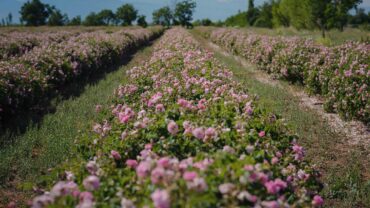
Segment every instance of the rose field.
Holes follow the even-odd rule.
[[[369,123],[370,113],[370,46],[368,41],[349,41],[332,46],[325,46],[312,39],[299,36],[280,36],[233,28],[199,27],[189,30],[178,26],[170,28],[155,26],[144,28],[130,27],[80,27],[29,29],[0,30],[0,185],[0,207],[30,207],[34,208],[55,207],[99,208],[112,207],[132,208],[137,207],[169,208],[174,207],[244,207],[267,208],[308,207],[370,207],[369,151],[370,147]],[[37,114],[38,119],[29,118]]]
[[[121,57],[161,33],[161,29],[154,28],[152,29],[130,29],[112,32],[108,31],[76,32],[48,33],[48,32],[40,34],[34,33],[29,34],[19,33],[10,34],[1,40],[0,44],[2,60],[0,60],[0,120],[2,123],[21,110],[38,104],[43,99],[63,87],[70,82],[88,74],[97,73],[94,71],[103,69],[103,66],[108,66],[118,62]]]
[[[55,184],[49,192],[37,197],[33,201],[33,207],[40,207],[48,205],[88,207],[93,205],[115,207],[113,206],[131,207],[147,205],[157,207],[181,207],[254,206],[272,207],[289,206],[321,206],[322,199],[317,193],[321,187],[317,180],[318,174],[310,165],[304,162],[304,151],[294,136],[287,133],[279,118],[254,105],[253,98],[237,83],[231,80],[231,72],[217,62],[211,54],[199,48],[199,44],[184,29],[171,29],[163,36],[150,61],[142,66],[132,68],[126,73],[133,81],[117,88],[113,106],[98,106],[97,111],[102,114],[102,120],[94,125],[93,129],[97,136],[85,138],[79,147],[83,152],[83,158],[74,166],[67,165],[65,178]]]
[[[337,112],[345,119],[351,119],[355,118],[363,121],[369,124],[370,114],[370,72],[369,68],[370,64],[370,45],[365,43],[357,42],[347,42],[341,45],[331,48],[320,45],[311,40],[295,37],[274,37],[244,32],[236,29],[217,29],[204,34],[213,42],[233,53],[242,56],[252,63],[256,64],[258,68],[274,75],[292,82],[303,84],[308,92],[312,94],[321,94],[325,99],[325,109],[330,112]]]

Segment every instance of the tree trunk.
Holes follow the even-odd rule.
[[[321,25],[322,38],[326,38],[325,27],[324,25]]]
[[[326,29],[322,28],[322,38],[326,38],[325,30]]]
[[[340,26],[340,32],[343,32],[344,30],[344,25],[342,23]]]

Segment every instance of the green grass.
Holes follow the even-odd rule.
[[[126,80],[125,71],[134,66],[149,58],[152,52],[152,47],[148,47],[139,51],[127,65],[121,67],[120,69],[104,75],[103,79],[93,84],[86,85],[81,95],[77,97],[73,97],[67,100],[61,101],[56,107],[55,113],[49,114],[44,117],[41,123],[34,125],[30,125],[25,133],[12,138],[15,142],[0,149],[0,186],[0,204],[8,201],[5,195],[1,196],[2,191],[14,190],[16,192],[32,188],[32,182],[37,181],[38,177],[47,173],[48,168],[54,167],[67,159],[75,156],[76,151],[74,143],[81,133],[80,130],[84,131],[91,129],[98,115],[94,112],[96,104],[109,105],[115,89]]]
[[[299,135],[300,139],[299,143],[303,145],[307,151],[307,159],[316,164],[323,174],[323,181],[325,186],[322,193],[327,200],[326,207],[370,207],[370,191],[370,181],[368,177],[364,176],[364,172],[369,171],[369,163],[365,162],[369,152],[359,147],[352,147],[348,148],[343,141],[345,141],[344,137],[332,131],[330,126],[313,110],[301,107],[299,99],[284,89],[292,86],[285,82],[280,82],[281,87],[271,85],[260,82],[256,79],[256,73],[260,73],[252,66],[247,68],[230,56],[226,56],[217,51],[213,51],[216,57],[219,61],[227,66],[233,71],[235,79],[244,85],[249,90],[252,95],[258,95],[258,104],[266,109],[282,116],[292,131]],[[208,43],[197,33],[197,29],[192,32],[198,40],[202,42],[206,48]],[[300,88],[298,85],[293,87]]]
[[[327,31],[325,40],[322,38],[321,31],[317,30],[297,30],[293,28],[280,28],[272,29],[264,28],[250,27],[245,28],[239,28],[246,32],[250,32],[263,35],[276,36],[297,36],[312,39],[318,43],[328,46],[333,46],[341,44],[347,41],[365,41],[370,42],[370,31],[356,28],[345,28],[343,32],[336,29],[334,29]],[[209,30],[215,27],[201,27],[202,30]]]
[[[319,43],[323,43],[333,45],[338,45],[350,40],[355,41],[363,41],[365,40],[370,41],[370,31],[363,30],[355,28],[347,28],[342,32],[336,29],[333,29],[326,32],[326,39],[322,39],[321,31],[317,30],[309,31],[311,30],[297,30],[293,28],[279,28],[275,29],[257,28],[245,29],[260,34],[270,35],[277,36],[275,35],[286,36],[298,36],[315,40]]]

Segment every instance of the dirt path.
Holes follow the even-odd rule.
[[[258,70],[241,57],[233,55],[227,52],[215,44],[209,42],[209,45],[212,49],[221,53],[226,56],[232,57],[243,66],[246,68],[252,69],[256,79],[261,82],[267,84],[278,87],[287,89],[291,94],[300,99],[300,106],[312,109],[324,120],[331,126],[333,131],[337,133],[345,136],[349,145],[360,145],[367,149],[370,149],[370,128],[366,126],[366,125],[359,121],[345,121],[340,118],[338,114],[330,113],[325,112],[323,106],[323,101],[321,98],[314,96],[310,96],[301,89],[291,85],[284,86],[277,80],[273,79],[267,74],[263,72]]]

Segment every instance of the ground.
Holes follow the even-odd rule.
[[[353,123],[344,123],[336,118],[332,119],[332,115],[326,115],[321,109],[319,99],[307,97],[301,86],[292,86],[286,82],[271,79],[268,75],[256,70],[254,66],[247,63],[240,58],[229,54],[201,37],[196,29],[191,32],[202,44],[206,48],[215,54],[219,61],[229,67],[234,73],[235,79],[240,82],[254,94],[259,94],[259,104],[269,110],[281,115],[286,121],[292,131],[300,136],[300,142],[307,151],[308,160],[317,166],[323,175],[322,180],[325,185],[323,192],[327,207],[365,207],[370,206],[370,163],[368,159],[370,155],[369,143],[369,139],[366,127],[362,127],[356,132],[356,128],[362,124],[355,123],[355,130],[351,129]],[[18,134],[12,138],[13,143],[4,147],[0,150],[0,182],[4,184],[0,188],[0,204],[6,204],[12,200],[21,201],[24,205],[35,192],[33,191],[34,185],[39,183],[39,175],[48,175],[48,169],[56,166],[67,159],[76,158],[74,144],[75,139],[81,134],[80,129],[90,129],[97,116],[94,112],[96,104],[108,104],[115,88],[126,79],[124,71],[149,59],[152,53],[152,45],[138,52],[126,63],[122,67],[118,67],[101,77],[96,82],[87,84],[79,95],[55,102],[55,111],[43,117],[41,122],[30,126],[24,134]],[[320,41],[317,34],[293,31],[273,31],[261,29],[253,29],[260,34],[285,35],[297,35],[313,37]],[[329,33],[329,37],[333,37],[334,44],[342,42],[353,30],[339,34],[335,32]],[[368,33],[361,33],[358,37],[370,38]]]

